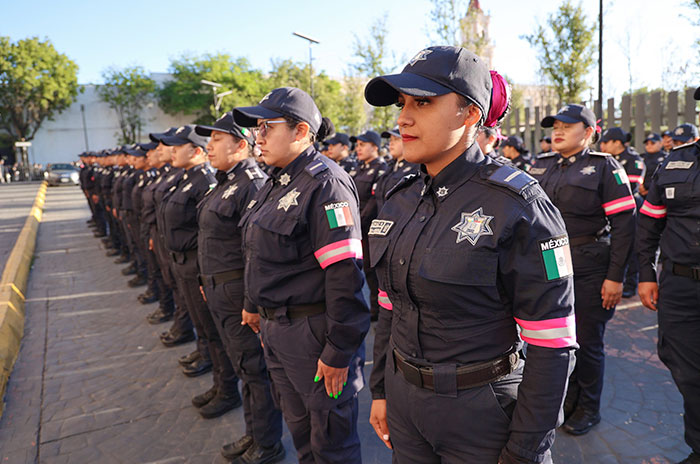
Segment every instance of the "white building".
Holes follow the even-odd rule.
[[[116,112],[100,99],[95,84],[84,85],[84,92],[79,94],[76,101],[65,111],[55,116],[54,121],[46,120],[37,133],[28,152],[30,162],[42,164],[75,161],[79,153],[86,151],[95,151],[116,146],[120,130]],[[142,130],[142,142],[148,142],[148,133],[163,131],[170,127],[191,123],[194,118],[186,115],[173,116],[164,113],[156,103],[151,103],[143,112],[145,124]],[[170,76],[164,73],[153,73],[150,77],[160,84]]]

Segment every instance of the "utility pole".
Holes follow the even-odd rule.
[[[599,0],[599,37],[598,80],[598,106],[596,109],[596,114],[599,119],[603,120],[603,0]]]
[[[310,94],[312,98],[314,97],[313,82],[313,75],[312,60],[313,62],[312,53],[312,45],[321,43],[317,40],[302,34],[293,31],[293,35],[308,41],[309,45],[309,66],[310,88]]]
[[[86,125],[85,109],[85,105],[81,103],[80,107],[82,118],[84,136],[85,146],[86,151],[89,151],[88,138],[88,133]]]

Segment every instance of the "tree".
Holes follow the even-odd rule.
[[[538,58],[541,72],[548,77],[555,89],[560,103],[581,101],[583,92],[590,87],[587,78],[594,64],[593,55],[594,51],[593,42],[596,26],[588,20],[580,4],[575,6],[571,0],[566,0],[559,7],[557,12],[549,16],[545,26],[539,25],[533,34],[523,36],[538,53]]]
[[[82,90],[77,81],[78,65],[65,55],[58,52],[48,39],[41,41],[37,37],[11,42],[9,37],[0,37],[0,128],[6,130],[14,140],[31,141],[45,120],[52,120],[54,116],[69,107],[76,99],[78,92]]]
[[[352,66],[356,73],[363,76],[371,77],[388,74],[394,66],[387,65],[388,53],[386,45],[387,28],[386,24],[387,20],[386,14],[371,25],[367,41],[361,41],[355,34],[354,55],[358,61]],[[373,108],[369,123],[375,130],[382,131],[391,128],[396,124],[397,114],[397,109],[393,106]]]
[[[338,132],[344,131],[353,134],[359,134],[366,122],[365,102],[363,97],[363,93],[366,82],[366,79],[348,74],[344,77],[341,90],[341,99],[343,111],[341,111],[338,119],[334,121]]]
[[[166,113],[195,115],[197,123],[211,123],[218,115],[213,102],[212,88],[201,83],[202,79],[221,84],[220,88],[215,88],[216,93],[233,92],[222,98],[220,112],[224,112],[236,107],[256,104],[267,93],[268,85],[261,71],[252,68],[247,59],[243,58],[233,59],[230,55],[218,53],[214,55],[206,54],[200,57],[189,55],[184,55],[177,59],[171,61],[169,71],[173,78],[166,82],[158,92],[159,105]]]
[[[149,77],[145,70],[140,65],[123,69],[109,68],[103,71],[102,76],[104,80],[104,85],[98,87],[97,91],[101,99],[111,107],[117,113],[121,134],[117,133],[120,144],[131,144],[140,140],[141,132],[144,122],[142,114],[144,107],[153,101],[157,87],[155,81]]]

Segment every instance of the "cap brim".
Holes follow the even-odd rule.
[[[246,127],[256,127],[258,119],[272,119],[282,117],[285,115],[260,106],[256,106],[254,107],[247,107],[235,108],[233,111],[234,120],[239,126]]]
[[[213,126],[208,126],[199,125],[195,126],[195,133],[201,136],[203,136],[207,137],[211,135],[212,131],[216,130],[218,131],[225,132],[229,132],[224,130],[217,128]]]
[[[548,116],[544,118],[541,122],[541,127],[546,128],[553,127],[555,120],[558,120],[563,122],[572,124],[584,121],[564,115],[554,115],[552,116]]]
[[[160,139],[160,143],[161,142],[166,145],[171,146],[179,146],[184,145],[188,143],[195,143],[187,139],[183,139],[177,136],[165,136]]]
[[[671,135],[672,140],[681,142],[686,143],[690,141],[693,138],[692,135],[686,136],[677,136],[673,135],[672,137]]]
[[[150,133],[149,136],[150,140],[155,143],[160,143],[162,138],[166,136],[166,133]]]
[[[369,82],[365,88],[365,98],[368,103],[374,106],[388,106],[397,102],[399,93],[417,97],[431,97],[445,95],[454,91],[430,79],[417,74],[409,73],[398,74],[375,77]]]
[[[386,138],[393,137],[391,136],[397,137],[401,137],[400,133],[397,131],[385,131],[381,133],[381,137]]]
[[[159,143],[153,142],[151,143],[144,143],[138,145],[142,148],[141,149],[148,151],[157,148],[158,144]]]

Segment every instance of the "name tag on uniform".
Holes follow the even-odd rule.
[[[671,161],[666,165],[666,169],[668,170],[675,169],[688,169],[692,167],[694,163],[693,161]]]
[[[669,199],[674,199],[675,197],[675,187],[666,187],[665,190],[666,198]]]
[[[545,173],[547,169],[548,168],[538,168],[532,167],[528,172],[529,174],[534,175],[541,175]]]
[[[394,223],[393,221],[383,220],[374,219],[371,223],[370,228],[368,234],[370,236],[386,236],[390,230]]]

